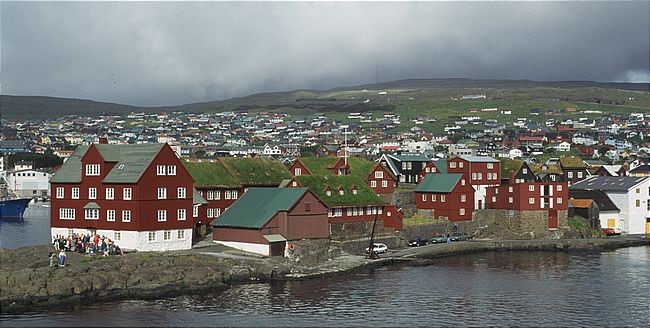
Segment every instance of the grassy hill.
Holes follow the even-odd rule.
[[[551,109],[577,108],[578,111],[588,109],[611,113],[650,112],[650,87],[648,83],[603,83],[584,81],[539,82],[524,80],[419,79],[387,82],[326,90],[298,90],[286,92],[262,93],[226,100],[165,107],[141,107],[84,100],[48,97],[0,96],[0,107],[2,118],[18,120],[40,118],[48,119],[75,114],[87,116],[94,116],[102,114],[122,114],[133,112],[185,111],[191,112],[258,111],[273,111],[289,113],[295,117],[306,117],[320,112],[337,119],[347,120],[347,113],[372,111],[377,112],[393,111],[402,116],[402,130],[413,125],[405,124],[407,119],[420,115],[426,115],[437,118],[438,122],[423,124],[422,129],[437,129],[443,126],[449,116],[469,114],[470,109],[493,108],[512,110],[511,120],[528,115],[530,108]],[[463,95],[486,95],[485,99],[459,100]],[[501,114],[496,113],[479,113],[482,118],[499,118]],[[596,117],[603,114],[592,114]]]

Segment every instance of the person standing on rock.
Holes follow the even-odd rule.
[[[50,252],[49,255],[49,261],[50,259],[49,267],[51,268],[55,266],[55,260],[56,254],[54,252]]]
[[[64,267],[65,266],[65,262],[66,256],[64,248],[63,250],[62,248],[59,254],[59,265],[60,267]]]

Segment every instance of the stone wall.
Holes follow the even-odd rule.
[[[341,241],[332,241],[331,246],[332,251],[333,255],[337,255],[343,252],[359,255],[360,254],[365,254],[365,249],[369,246],[370,242],[370,238],[366,238],[362,239]],[[373,243],[382,243],[386,244],[389,250],[404,247],[405,244],[400,236],[385,236],[381,237],[377,237],[373,239]]]
[[[369,239],[372,233],[374,221],[363,221],[359,222],[330,223],[330,239],[342,241],[349,240],[354,240],[362,238],[366,238]],[[377,220],[374,235],[376,236],[395,236],[396,232],[394,228],[390,227],[383,227],[383,220]]]
[[[411,217],[416,210],[415,203],[415,198],[414,187],[408,189],[400,188],[393,193],[386,195],[380,195],[386,203],[393,204],[397,205],[397,201],[399,200],[399,204],[398,209],[402,209],[402,211],[406,217]]]
[[[286,257],[297,264],[308,265],[315,265],[328,260],[330,255],[329,249],[330,249],[330,239],[305,239],[303,240],[290,242],[293,244],[293,249],[288,248],[286,252]]]
[[[506,239],[520,240],[525,239],[557,239],[570,237],[567,216],[567,211],[558,211],[559,230],[548,230],[548,211],[514,211],[495,209],[485,209],[483,210],[474,210],[472,221],[462,221],[458,222],[438,219],[429,224],[405,226],[401,234],[402,238],[407,241],[420,236],[430,238],[436,233],[451,233],[455,231],[468,233],[475,238]]]

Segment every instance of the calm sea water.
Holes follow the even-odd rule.
[[[50,237],[51,233],[50,228],[49,209],[49,203],[31,203],[25,211],[23,219],[0,219],[0,247],[12,249],[27,246],[42,245],[51,242]]]
[[[650,247],[634,247],[608,252],[580,253],[545,252],[507,252],[474,254],[436,260],[434,265],[419,267],[395,266],[315,280],[267,284],[237,285],[224,292],[199,296],[188,296],[149,301],[121,301],[37,311],[25,314],[0,316],[0,326],[37,326],[60,327],[93,326],[382,326],[535,326],[646,327],[650,319]],[[38,233],[50,221],[26,218],[23,231]],[[6,237],[22,229],[2,223],[2,242],[13,246]],[[39,245],[42,241],[26,237]]]

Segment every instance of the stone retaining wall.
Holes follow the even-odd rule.
[[[363,221],[359,222],[330,223],[330,239],[342,241],[349,240],[354,240],[362,238],[367,238],[369,239],[372,233],[374,221]],[[377,236],[391,237],[396,235],[395,229],[391,227],[384,227],[382,220],[377,220],[374,233]]]

